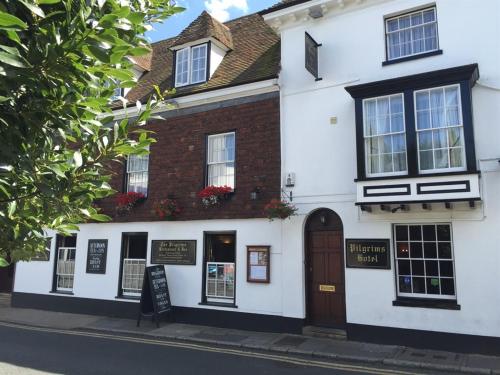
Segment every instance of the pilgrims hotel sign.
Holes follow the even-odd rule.
[[[346,267],[351,268],[363,268],[386,269],[390,269],[390,239],[346,239]]]

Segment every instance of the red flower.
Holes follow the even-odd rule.
[[[134,205],[138,201],[141,199],[145,198],[145,195],[143,193],[131,192],[127,192],[129,193],[120,194],[117,196],[116,201],[118,207],[121,207],[130,205]]]
[[[227,186],[207,186],[202,190],[198,193],[198,197],[201,198],[209,198],[213,196],[219,197],[232,192],[233,190],[231,187]]]

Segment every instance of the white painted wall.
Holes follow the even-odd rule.
[[[391,306],[396,296],[394,263],[390,270],[346,269],[347,319],[350,323],[494,336],[500,336],[500,284],[497,279],[500,267],[500,163],[500,64],[500,2],[496,0],[436,0],[441,55],[385,66],[384,16],[427,4],[424,0],[380,0],[359,2],[346,0],[342,8],[337,1],[321,1],[330,8],[323,18],[306,20],[299,14],[295,17],[288,15],[280,19],[279,28],[282,40],[282,70],[280,78],[282,115],[282,173],[296,172],[296,184],[293,190],[293,201],[299,209],[300,216],[284,223],[284,249],[291,257],[283,257],[283,264],[290,272],[283,275],[284,283],[292,282],[297,274],[303,279],[304,241],[302,235],[307,215],[317,208],[326,207],[335,211],[343,220],[345,238],[392,238],[392,223],[450,222],[453,229],[457,297],[460,311]],[[473,89],[474,128],[478,165],[482,172],[480,182],[482,204],[472,210],[465,204],[457,204],[452,211],[435,205],[430,213],[414,206],[409,213],[362,213],[354,204],[356,197],[356,158],[354,101],[343,87],[463,65],[478,62],[481,78]],[[309,32],[322,46],[319,51],[321,81],[317,83],[304,66],[304,31]],[[305,301],[297,307],[291,294],[285,294],[283,304],[288,310],[305,315]],[[271,14],[267,21],[272,25],[278,25]],[[337,125],[330,124],[330,117],[337,117]],[[296,7],[306,7],[307,3]]]
[[[206,307],[198,305],[201,300],[203,251],[203,231],[236,231],[236,302],[238,309],[228,309],[233,311],[276,315],[294,317],[302,317],[300,309],[288,309],[283,307],[283,294],[295,294],[301,290],[301,279],[288,280],[286,290],[282,291],[284,270],[282,261],[283,255],[281,221],[270,222],[266,219],[249,219],[247,220],[217,220],[182,222],[128,223],[89,224],[81,225],[77,237],[77,244],[74,287],[74,297],[115,300],[117,295],[120,264],[121,238],[123,232],[148,232],[148,266],[150,261],[151,240],[197,240],[197,264],[193,266],[179,266],[169,265],[165,266],[173,305],[200,308]],[[55,253],[55,238],[52,242],[51,258],[49,262],[19,262],[16,271],[15,292],[49,294],[52,288],[52,281]],[[247,245],[271,245],[271,284],[247,283],[247,256],[246,249]],[[108,249],[106,275],[86,274],[88,239],[108,239]],[[299,297],[295,303],[301,306],[301,301]]]

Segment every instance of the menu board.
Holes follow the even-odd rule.
[[[151,248],[151,263],[154,264],[179,265],[196,265],[196,240],[153,240]]]
[[[390,239],[346,239],[346,267],[351,268],[391,269],[390,260]]]
[[[108,239],[91,239],[88,244],[87,263],[86,269],[86,273],[97,274],[106,274],[106,263],[108,243]]]
[[[264,283],[270,283],[270,246],[247,246],[247,282]]]
[[[164,266],[158,265],[156,266],[146,267],[144,277],[140,303],[140,310],[137,325],[139,327],[142,316],[152,316],[156,323],[157,327],[159,327],[159,318],[160,314],[169,313],[172,309],[169,293],[167,280]]]

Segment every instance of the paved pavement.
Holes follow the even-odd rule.
[[[430,350],[413,349],[407,347],[382,345],[296,335],[254,332],[172,323],[163,323],[159,329],[148,321],[144,321],[138,329],[133,320],[51,312],[37,310],[10,308],[8,297],[0,295],[0,322],[8,322],[26,325],[84,332],[109,333],[154,339],[158,338],[189,343],[200,343],[241,350],[256,350],[284,355],[297,355],[317,359],[356,362],[362,364],[376,366],[400,366],[416,370],[422,369],[426,372],[438,370],[454,373],[491,374],[500,375],[500,357],[445,352]]]

